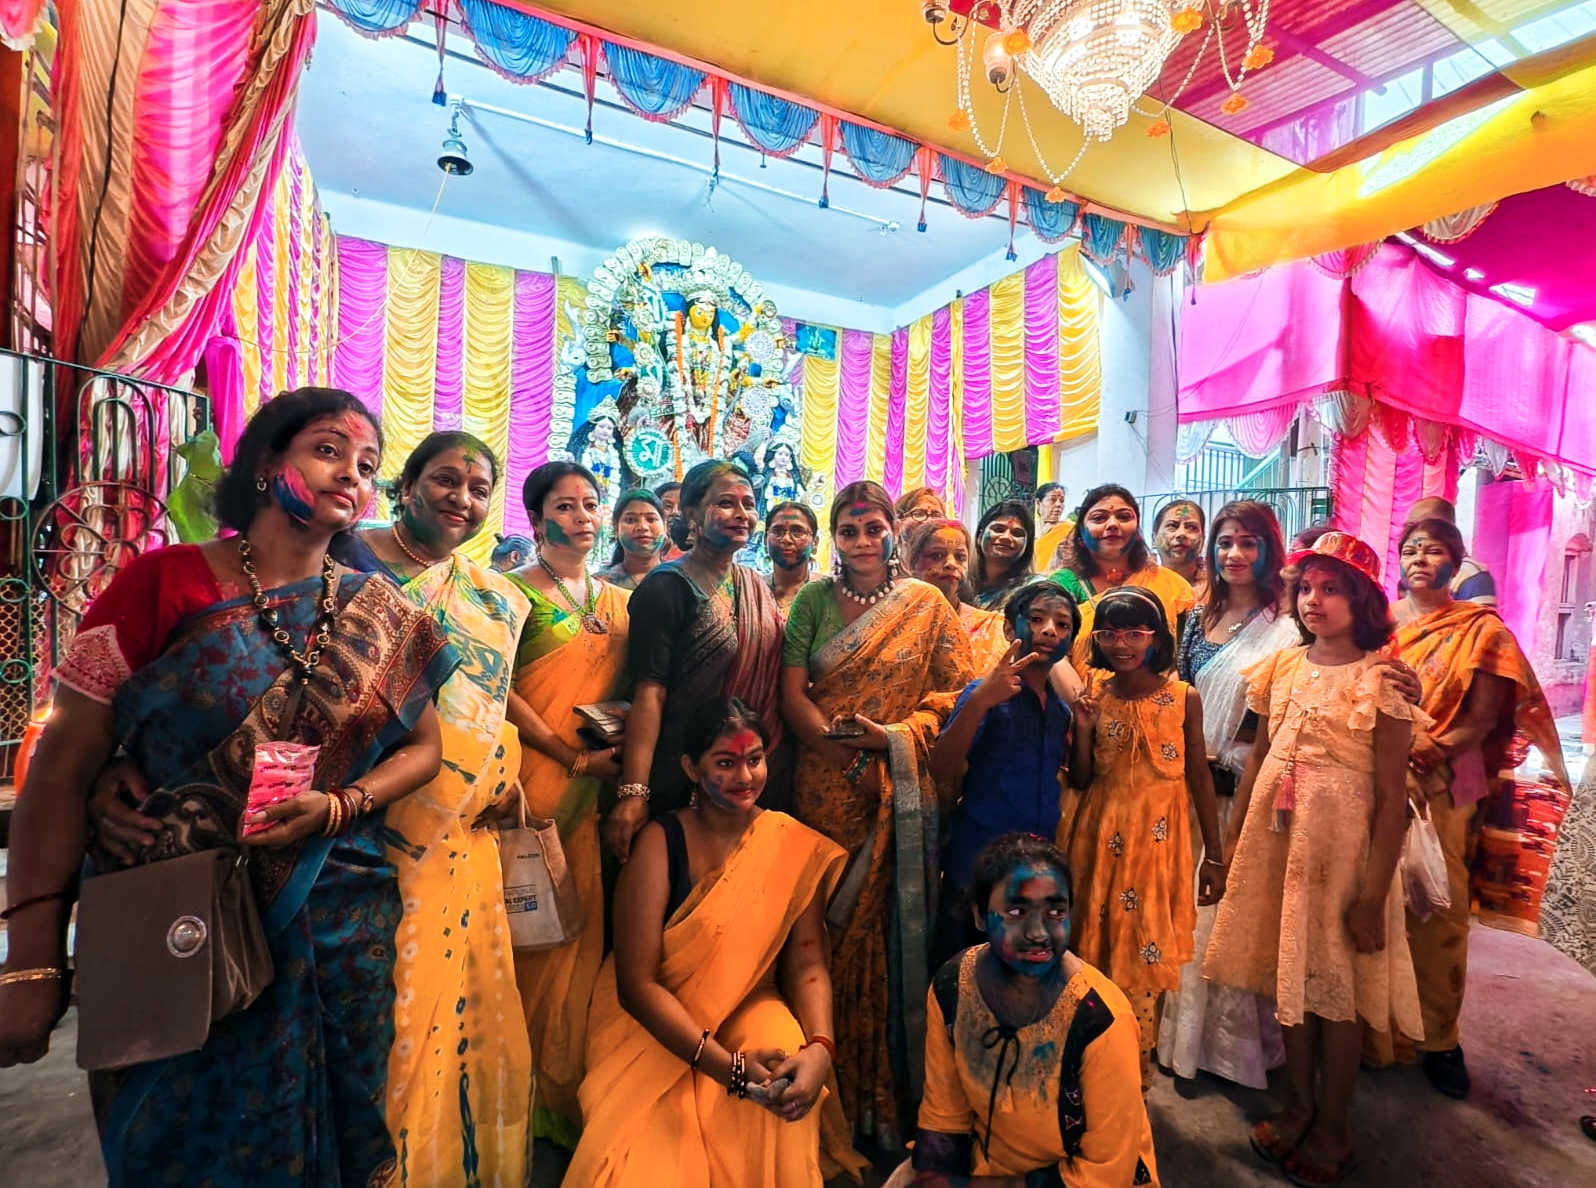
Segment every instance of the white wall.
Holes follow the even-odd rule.
[[[1169,491],[1174,487],[1176,416],[1175,402],[1174,323],[1180,291],[1175,277],[1157,278],[1140,262],[1132,270],[1133,289],[1128,298],[1114,298],[1104,293],[1100,302],[1100,334],[1102,389],[1098,432],[1054,446],[1053,476],[1067,488],[1072,507],[1089,488],[1105,482],[1119,482],[1138,494]]]

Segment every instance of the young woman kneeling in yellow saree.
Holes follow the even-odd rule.
[[[842,849],[784,813],[757,807],[764,785],[767,736],[759,714],[737,699],[717,698],[700,707],[685,729],[683,768],[695,787],[689,808],[662,815],[638,834],[616,890],[614,951],[601,970],[589,1022],[586,1075],[579,1093],[585,1128],[564,1182],[573,1188],[670,1185],[674,1188],[821,1188],[818,1101],[832,1067],[832,994],[825,953],[824,910],[844,865]]]
[[[1013,832],[988,844],[976,858],[971,892],[974,914],[989,940],[951,959],[935,976],[927,1004],[925,1087],[911,1167],[900,1168],[889,1184],[928,1188],[1125,1188],[1159,1183],[1150,1127],[1141,1092],[1139,1024],[1125,995],[1102,973],[1069,952],[1072,875],[1063,854],[1042,838]]]

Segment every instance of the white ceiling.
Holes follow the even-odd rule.
[[[890,192],[873,189],[855,177],[839,150],[830,179],[830,209],[819,209],[819,149],[808,145],[795,160],[763,160],[727,114],[722,125],[720,183],[710,187],[709,113],[695,108],[673,125],[654,124],[622,108],[609,83],[600,78],[592,146],[579,135],[586,116],[578,71],[562,70],[541,87],[512,84],[478,61],[464,36],[452,37],[444,85],[468,104],[461,128],[475,171],[446,181],[435,165],[450,113],[431,102],[439,63],[434,47],[403,37],[369,41],[323,10],[313,58],[301,84],[297,124],[311,170],[337,232],[484,261],[549,271],[551,255],[566,274],[586,274],[627,239],[646,233],[682,237],[716,246],[763,282],[786,314],[877,331],[888,330],[1036,259],[1047,250],[1021,224],[1016,240],[1019,261],[1006,262],[1007,214],[972,221],[941,202],[941,184],[934,181],[925,234],[915,231],[921,203],[914,174]],[[494,106],[576,132],[535,125],[484,109]]]

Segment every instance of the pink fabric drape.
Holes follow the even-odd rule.
[[[1503,481],[1482,484],[1478,493],[1471,553],[1491,570],[1497,585],[1499,615],[1526,648],[1535,638],[1541,607],[1554,506],[1552,485],[1543,479],[1535,482]]]
[[[1409,252],[1383,249],[1349,280],[1348,320],[1350,349],[1349,378],[1353,389],[1412,414],[1451,423],[1458,417],[1464,365],[1465,312],[1468,298],[1465,291],[1439,278]]]
[[[864,478],[866,457],[873,360],[874,336],[866,331],[842,330],[839,363],[839,386],[834,485],[836,489]]]
[[[341,236],[336,241],[338,272],[338,306],[337,341],[333,356],[332,383],[356,395],[378,418],[382,413],[386,330],[385,317],[388,251],[384,245]]]
[[[28,47],[44,21],[45,13],[45,0],[0,0],[0,41],[12,49],[22,49]]]
[[[227,462],[231,461],[237,441],[246,420],[244,374],[242,352],[232,314],[229,309],[224,314],[218,333],[207,345],[204,360],[214,430],[218,435],[222,457]]]
[[[1594,366],[1584,345],[1554,333],[1521,311],[1492,298],[1463,291],[1401,244],[1387,243],[1347,275],[1333,275],[1307,261],[1195,290],[1195,305],[1182,313],[1178,419],[1185,423],[1258,414],[1271,409],[1296,407],[1329,392],[1348,392],[1374,399],[1377,419],[1383,408],[1450,428],[1454,437],[1480,434],[1528,458],[1552,459],[1588,474],[1596,473],[1596,423],[1589,408]]]
[[[1026,268],[1024,282],[1026,424],[1028,437],[1033,441],[1044,441],[1056,436],[1062,427],[1060,398],[1059,367],[1058,256],[1048,255]]]
[[[176,383],[195,366],[231,297],[245,246],[259,233],[266,201],[284,161],[292,102],[316,32],[310,0],[194,0],[157,6],[139,58],[120,64],[137,72],[123,81],[135,99],[134,120],[105,127],[104,105],[93,84],[118,49],[106,46],[105,29],[116,27],[116,5],[106,0],[61,0],[62,44],[56,67],[63,86],[61,154],[72,159],[61,174],[60,211],[66,224],[59,242],[58,345],[71,356],[164,383]],[[89,228],[79,225],[85,209],[93,209],[102,175],[93,152],[110,138],[112,167],[105,201],[121,211],[122,232],[96,241],[94,308],[84,308]]]
[[[1384,433],[1371,428],[1355,438],[1336,436],[1330,476],[1335,527],[1364,539],[1381,558],[1381,581],[1388,595],[1395,595],[1399,573],[1397,566],[1397,545],[1409,508],[1420,499],[1431,497],[1456,499],[1458,459],[1455,446],[1447,448],[1435,462],[1426,462],[1419,449],[1395,449]]]
[[[901,494],[903,485],[903,454],[909,356],[908,330],[900,328],[892,336],[891,384],[887,414],[886,437],[886,455],[883,485],[894,498]]]
[[[1192,303],[1181,310],[1178,409],[1182,422],[1218,419],[1284,404],[1293,406],[1344,386],[1346,375],[1345,321],[1342,310],[1343,282],[1329,278],[1306,262],[1193,290]]]
[[[273,315],[274,297],[280,283],[276,273],[276,241],[277,227],[274,220],[267,218],[262,223],[253,241],[256,245],[256,306],[259,313],[256,340],[258,344],[262,377],[263,396],[273,397],[279,393],[274,376],[283,371],[281,354],[286,348],[286,343],[277,341],[277,328]]]
[[[983,289],[964,298],[964,328],[963,346],[964,358],[963,411],[965,434],[965,458],[972,459],[986,456],[995,452],[992,398],[990,321],[990,292]]]
[[[933,314],[929,358],[929,386],[925,484],[944,492],[951,488],[952,469],[963,464],[954,460],[955,451],[952,435],[952,392],[953,374],[952,309],[944,305]]]
[[[446,256],[441,259],[435,374],[435,398],[433,408],[433,429],[446,431],[461,429],[464,395],[465,285],[465,261]]]
[[[530,534],[530,523],[521,496],[526,476],[546,459],[552,411],[552,394],[556,360],[557,280],[550,274],[517,271],[514,280],[514,297],[509,446],[506,464],[505,533]]]

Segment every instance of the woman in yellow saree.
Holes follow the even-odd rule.
[[[587,1075],[579,1092],[586,1126],[563,1183],[572,1188],[821,1188],[819,1116],[813,1110],[831,1070],[832,993],[825,960],[824,911],[845,859],[841,849],[783,813],[757,807],[765,782],[765,728],[757,712],[734,698],[717,698],[701,706],[686,726],[681,764],[695,786],[690,808],[664,814],[636,836],[616,892],[616,949],[601,971],[590,1020]]]
[[[574,1150],[582,1128],[577,1092],[582,1079],[589,1007],[603,954],[604,894],[601,873],[598,797],[601,779],[618,773],[613,749],[592,750],[579,736],[575,707],[614,698],[622,682],[628,639],[627,591],[611,583],[593,581],[586,568],[603,515],[593,474],[570,462],[549,462],[529,475],[524,487],[527,510],[538,543],[534,561],[510,575],[533,606],[515,661],[515,693],[509,711],[523,738],[520,779],[530,817],[553,819],[588,923],[574,941],[557,948],[515,954],[515,967],[536,1073],[532,1119],[533,1135]]]
[[[975,676],[967,633],[945,596],[928,583],[897,576],[892,503],[880,485],[863,481],[844,488],[834,500],[830,524],[841,576],[809,584],[795,601],[789,616],[782,672],[782,710],[801,743],[795,781],[796,816],[848,850],[850,871],[828,915],[835,942],[831,971],[839,1002],[847,1004],[838,1026],[838,1077],[842,1112],[855,1131],[896,1152],[919,1092],[924,1045],[924,1002],[929,976],[928,940],[938,876],[937,790],[928,765],[931,747],[957,696]],[[828,1151],[846,1154],[846,1145],[829,1141],[844,1119],[833,1114],[828,1123]]]
[[[462,657],[462,665],[437,694],[444,760],[438,777],[387,812],[388,853],[397,868],[404,912],[395,939],[395,1040],[388,1064],[387,1118],[398,1156],[396,1183],[425,1184],[432,1188],[490,1184],[521,1185],[526,1173],[526,1131],[533,1073],[508,944],[499,849],[490,825],[512,799],[521,755],[515,727],[506,720],[512,657],[529,609],[527,600],[504,575],[475,565],[455,551],[482,527],[500,468],[488,447],[466,433],[433,433],[412,452],[399,479],[398,516],[389,529],[360,532],[360,543],[441,626]]]

